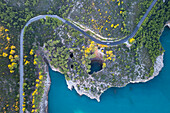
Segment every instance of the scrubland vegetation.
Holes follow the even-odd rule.
[[[105,0],[107,1],[100,0],[94,1],[96,0],[83,0],[81,2],[79,1],[76,2],[78,3],[74,6],[73,11],[70,16],[70,19],[74,21],[78,22],[83,25],[90,29],[96,33],[102,35],[100,36],[106,37],[110,40],[116,41],[117,40],[124,38],[129,35],[133,31],[137,24],[135,22],[136,19],[139,19],[140,15],[140,10],[138,10],[138,6],[144,6],[146,7],[142,9],[146,10],[149,7],[152,1],[144,0],[119,0]]]
[[[71,80],[75,82],[79,81],[78,88],[82,90],[91,91],[94,95],[101,94],[103,89],[106,89],[112,86],[122,86],[130,80],[135,80],[136,77],[141,77],[142,79],[146,79],[152,75],[155,59],[164,52],[164,50],[159,40],[162,29],[166,21],[170,20],[170,1],[163,2],[162,0],[158,0],[158,1],[145,20],[138,32],[130,41],[132,45],[130,49],[124,44],[112,47],[97,44],[74,29],[58,20],[49,17],[33,23],[26,28],[24,38],[24,98],[23,111],[35,112],[39,112],[39,103],[43,93],[44,81],[46,78],[46,74],[44,71],[44,56],[48,59],[50,64],[62,72],[67,80]],[[52,2],[45,0],[40,1],[34,0],[27,0],[24,2],[20,2],[20,6],[15,0],[10,2],[0,1],[0,81],[1,85],[0,90],[0,112],[6,113],[19,112],[19,66],[18,62],[19,58],[19,35],[22,28],[29,19],[40,14],[56,14],[64,18],[68,18],[80,23],[81,24],[87,26],[92,30],[101,35],[116,40],[127,35],[132,32],[132,31],[144,14],[152,1],[144,0],[145,1],[139,0],[135,2],[134,0],[110,0],[102,2],[103,1],[90,1],[72,2],[69,0],[55,0]],[[91,59],[96,58],[95,50],[99,50],[102,55],[102,62],[103,68],[100,72],[95,72],[89,76]],[[88,84],[84,84],[85,80]]]

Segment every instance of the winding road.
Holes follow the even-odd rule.
[[[107,45],[116,45],[121,44],[125,42],[130,38],[134,37],[136,33],[147,16],[157,1],[158,0],[154,0],[142,18],[139,22],[135,29],[134,30],[130,35],[123,39],[119,41],[114,42],[108,41],[104,41],[98,40],[95,38],[91,36],[75,25],[66,20],[65,20],[62,18],[56,15],[41,15],[34,17],[29,20],[21,31],[20,38],[20,113],[23,113],[23,105],[22,107],[23,103],[23,87],[24,77],[23,79],[24,73],[23,56],[23,41],[24,31],[27,26],[33,22],[35,22],[36,21],[44,18],[44,20],[47,16],[52,18],[56,18],[62,21],[62,22],[67,24],[79,31],[83,34],[88,37],[93,41],[100,44]]]

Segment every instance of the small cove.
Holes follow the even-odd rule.
[[[101,99],[100,97],[101,102],[98,103],[96,100],[92,100],[88,97],[84,96],[79,96],[75,90],[70,91],[67,87],[65,79],[63,75],[58,72],[55,72],[50,69],[49,69],[51,80],[51,85],[49,93],[49,113],[170,113],[170,88],[169,84],[170,80],[170,60],[167,59],[170,58],[170,29],[166,26],[165,29],[161,36],[160,40],[165,50],[164,61],[164,67],[158,76],[156,77],[152,80],[146,83],[132,84],[127,85],[126,87],[120,88],[111,88],[102,94]],[[95,67],[94,70],[95,72]]]

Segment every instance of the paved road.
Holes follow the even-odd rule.
[[[53,18],[57,18],[63,22],[64,23],[67,21],[63,19],[56,15],[40,15],[38,16],[37,16],[29,20],[21,31],[20,38],[20,113],[23,113],[22,108],[23,110],[23,105],[22,107],[23,103],[23,87],[24,77],[23,79],[24,73],[23,58],[23,41],[24,31],[27,26],[33,22],[34,22],[40,19],[45,18],[46,18],[46,16]]]
[[[139,22],[135,29],[134,30],[130,35],[123,39],[119,41],[114,42],[110,41],[104,41],[98,40],[95,38],[91,36],[82,30],[78,27],[67,21],[66,22],[66,23],[74,28],[82,33],[86,36],[88,37],[95,42],[100,44],[107,45],[116,45],[124,43],[130,38],[134,37],[136,33],[145,19],[151,10],[153,6],[154,6],[157,1],[158,0],[154,0],[151,4],[149,8],[148,8],[146,12],[142,18]]]
[[[24,73],[23,58],[23,41],[24,31],[27,26],[33,22],[34,22],[40,19],[45,18],[48,16],[49,17],[53,18],[57,18],[62,21],[62,22],[67,24],[79,31],[83,34],[88,37],[95,42],[100,44],[107,45],[116,45],[121,44],[125,42],[130,38],[134,37],[139,28],[147,16],[150,11],[157,1],[158,0],[154,0],[150,6],[147,10],[145,14],[140,21],[132,33],[124,39],[123,39],[119,41],[114,42],[108,41],[102,41],[98,40],[95,38],[91,36],[78,27],[74,25],[68,21],[67,21],[56,15],[40,15],[30,19],[26,24],[22,30],[21,29],[20,40],[20,113],[23,113],[22,109],[23,109],[23,84],[24,78],[23,80]]]

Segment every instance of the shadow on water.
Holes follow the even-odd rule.
[[[151,80],[146,83],[130,84],[129,83],[126,87],[120,88],[110,88],[102,94],[99,104],[96,100],[91,100],[86,96],[82,96],[80,97],[74,89],[71,92],[67,87],[66,82],[63,75],[57,72],[55,72],[50,69],[50,75],[52,82],[49,94],[49,113],[170,113],[170,88],[169,84],[170,78],[170,68],[169,70],[170,64],[170,60],[167,59],[170,58],[170,30],[166,27],[160,39],[161,43],[162,43],[165,50],[164,61],[165,66],[164,67],[158,76]]]

